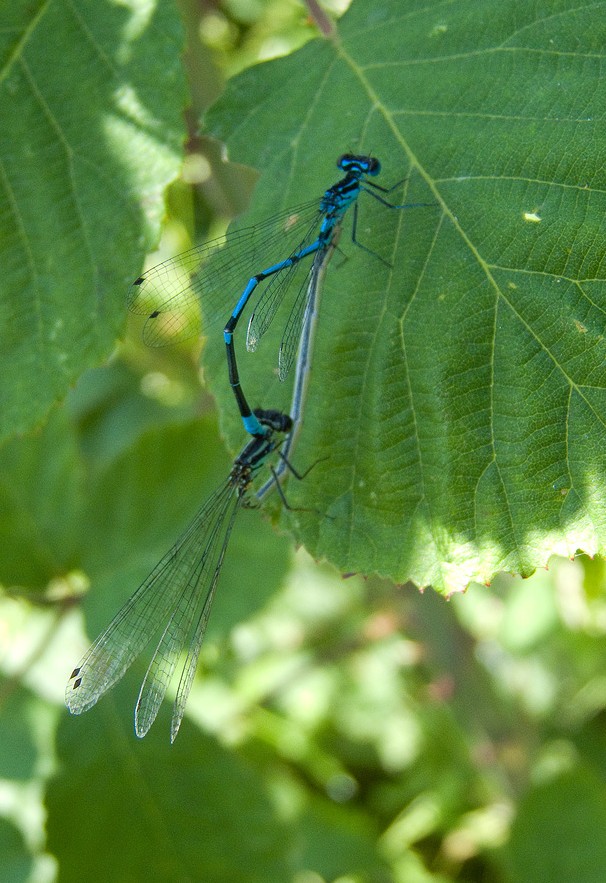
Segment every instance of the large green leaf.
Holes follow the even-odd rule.
[[[602,152],[606,84],[600,70],[606,27],[606,3],[465,0],[457,4],[359,0],[342,19],[334,42],[312,42],[293,56],[253,68],[235,79],[208,117],[209,128],[227,143],[231,159],[263,169],[254,209],[258,217],[321,194],[336,179],[335,156],[344,151],[374,152],[384,164],[379,183],[389,186],[405,177],[405,185],[394,190],[396,200],[434,202],[436,206],[389,213],[368,197],[361,199],[358,233],[391,267],[341,239],[348,260],[330,269],[325,286],[313,377],[296,461],[301,467],[325,456],[303,483],[288,488],[290,501],[317,512],[296,514],[302,540],[315,556],[328,558],[344,571],[372,571],[451,592],[503,569],[528,574],[552,554],[603,551],[606,532],[605,487],[606,403],[604,249],[606,206]],[[288,397],[268,384],[283,323],[278,320],[271,340],[257,354],[240,356],[244,387],[254,404],[283,405]],[[230,414],[236,412],[227,387],[221,341],[208,347],[209,370]]]
[[[531,790],[522,802],[512,830],[511,841],[508,847],[511,883],[547,883],[554,880],[573,880],[579,883],[598,883],[603,880],[606,869],[606,843],[603,835],[606,825],[606,806],[603,783],[589,770],[581,768],[560,776]]]
[[[174,4],[132,0],[122,3],[13,0],[0,8],[0,223],[1,305],[0,438],[40,423],[52,403],[63,396],[84,369],[107,357],[123,324],[126,283],[139,271],[142,252],[153,237],[157,238],[165,186],[177,174],[182,137],[183,76],[178,55],[179,27]]]
[[[186,725],[169,752],[163,734],[154,731],[141,743],[126,732],[125,715],[117,716],[115,708],[107,707],[102,715],[64,720],[59,733],[61,769],[48,792],[49,847],[61,863],[61,880],[72,881],[96,878],[108,881],[147,880],[155,882],[180,880],[257,881],[286,880],[290,838],[268,798],[263,781],[253,769]],[[119,685],[114,695],[123,711],[129,702],[125,685]],[[159,722],[167,730],[168,714],[163,710]]]
[[[32,866],[31,856],[28,855],[22,835],[6,818],[0,818],[0,869],[3,879],[15,883],[24,883],[31,878]]]
[[[0,448],[0,544],[2,551],[0,562],[0,580],[4,585],[41,589],[51,580],[70,571],[78,563],[81,518],[84,495],[84,470],[78,452],[74,430],[64,409],[54,413],[44,429],[28,438],[10,440]]]

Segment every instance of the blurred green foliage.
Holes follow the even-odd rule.
[[[172,749],[168,744],[168,708],[142,743],[132,733],[132,711],[144,667],[138,664],[99,706],[81,718],[69,718],[62,705],[65,680],[81,651],[148,571],[229,467],[230,456],[217,445],[217,418],[199,372],[197,347],[146,351],[135,324],[108,364],[83,373],[66,400],[33,435],[13,437],[0,450],[0,527],[4,592],[0,600],[0,880],[5,881],[273,881],[351,883],[493,883],[601,882],[606,875],[606,572],[602,559],[555,560],[528,580],[504,576],[449,600],[375,578],[343,577],[292,548],[257,512],[243,512],[226,565],[183,730]],[[213,232],[245,207],[254,182],[249,170],[220,163],[218,144],[196,134],[197,119],[220,91],[223,77],[274,53],[290,51],[314,33],[302,6],[280,0],[200,5],[182,0],[180,24],[173,14],[171,27],[188,35],[185,69],[191,86],[189,161],[170,191],[160,256],[167,256]],[[167,158],[160,176],[174,175],[175,159]],[[150,225],[157,234],[160,209]]]

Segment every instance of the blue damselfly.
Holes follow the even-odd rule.
[[[274,410],[257,410],[254,414],[266,433],[261,437],[251,439],[235,460],[228,477],[205,503],[181,536],[96,640],[72,673],[66,688],[65,701],[71,713],[79,714],[89,709],[113,686],[120,680],[133,662],[155,638],[157,645],[141,686],[135,709],[135,732],[140,737],[145,736],[155,719],[177,667],[181,666],[171,725],[171,742],[176,739],[192,684],[204,635],[227,547],[237,513],[251,501],[250,487],[256,473],[265,463],[271,453],[278,450],[291,427],[290,417]],[[188,654],[182,663],[182,653]]]
[[[226,238],[205,244],[160,264],[143,273],[131,286],[128,302],[130,311],[147,317],[144,329],[144,340],[152,346],[185,339],[198,332],[197,318],[191,306],[202,302],[205,314],[215,316],[233,294],[242,292],[224,328],[230,384],[234,392],[245,429],[254,436],[263,436],[266,430],[251,410],[241,386],[234,346],[234,333],[245,307],[260,283],[269,280],[249,321],[247,336],[247,349],[254,350],[271,323],[288,289],[292,287],[297,291],[286,325],[279,352],[279,375],[281,380],[287,376],[296,352],[310,288],[308,280],[314,266],[322,265],[322,254],[329,246],[348,209],[353,206],[352,239],[355,244],[376,257],[375,252],[357,239],[359,195],[364,191],[388,209],[400,209],[429,205],[425,203],[392,204],[384,197],[395,188],[385,188],[369,180],[381,172],[380,161],[372,156],[345,154],[338,159],[337,166],[346,175],[326,191],[321,198],[279,214],[266,222],[228,234]],[[253,272],[260,253],[269,263],[264,270]],[[297,275],[299,264],[305,268],[303,278]],[[312,256],[319,256],[319,261],[305,262]]]

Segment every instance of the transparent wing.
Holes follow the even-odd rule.
[[[186,705],[197,668],[199,655],[209,618],[216,587],[218,581],[229,539],[242,496],[239,495],[225,523],[225,530],[217,559],[213,557],[214,567],[209,588],[202,604],[189,646],[188,654],[181,675],[174,704],[171,725],[171,743],[173,743],[178,733],[183,717]],[[210,564],[208,575],[210,575]]]
[[[205,610],[204,627],[209,615],[216,584],[237,509],[238,493],[235,485],[229,484],[223,488],[204,530],[203,544],[198,544],[184,561],[180,576],[181,592],[178,601],[163,632],[147,671],[141,687],[135,710],[135,731],[140,738],[145,736],[155,719],[183,652],[187,646],[189,659],[192,645],[197,644],[196,663],[204,632],[198,636],[199,624]]]
[[[93,706],[121,677],[161,628],[163,623],[172,615],[183,616],[178,612],[189,600],[184,588],[190,583],[190,578],[216,523],[217,517],[225,508],[233,491],[232,483],[228,480],[208,500],[170,551],[166,554],[93,644],[71,675],[66,689],[65,698],[67,706],[72,713],[79,714]]]
[[[291,368],[297,352],[301,338],[303,319],[310,300],[315,297],[317,287],[321,282],[340,238],[342,228],[339,224],[335,229],[328,245],[315,253],[310,271],[307,274],[300,287],[296,298],[293,303],[284,331],[279,350],[278,368],[280,381],[285,380]]]
[[[301,284],[296,298],[291,309],[280,345],[278,363],[278,376],[281,381],[285,380],[289,372],[295,357],[299,343],[304,313],[309,299],[310,289],[314,276],[313,267]],[[316,259],[325,252],[324,248],[321,253],[317,253]]]
[[[311,224],[319,216],[318,199],[275,215],[275,216],[254,226],[230,230],[225,236],[189,250],[147,270],[130,286],[127,298],[128,309],[133,313],[147,317],[143,331],[144,341],[151,346],[163,346],[186,340],[200,333],[200,309],[207,328],[227,320],[250,278],[254,275],[288,257],[305,238]]]
[[[295,282],[300,286],[306,286],[305,280],[309,277],[315,254],[311,254],[271,277],[266,283],[259,301],[250,318],[247,334],[247,347],[249,351],[254,351],[257,347],[259,342],[271,324],[275,315],[287,292]],[[318,235],[319,228],[320,214],[316,213],[314,220],[307,230],[304,237],[292,251],[284,254],[284,259],[290,258],[310,245]]]

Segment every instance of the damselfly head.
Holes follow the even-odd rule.
[[[371,176],[375,176],[379,174],[381,170],[381,165],[379,160],[374,157],[362,155],[343,154],[337,162],[337,167],[343,171],[356,174],[365,174]]]

